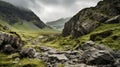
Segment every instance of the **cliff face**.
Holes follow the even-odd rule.
[[[11,25],[15,25],[14,24],[19,22],[19,24],[23,24],[25,22],[30,22],[36,26],[41,29],[47,27],[32,11],[30,11],[22,9],[20,9],[8,3],[1,1],[0,2],[0,19],[7,22]]]
[[[97,5],[98,6],[87,8],[86,8],[82,10],[74,16],[66,23],[65,24],[62,34],[64,35],[62,36],[66,36],[71,35],[75,38],[89,33],[98,27],[102,24],[106,22],[106,20],[110,19],[110,18],[115,16],[120,15],[120,1],[118,0],[102,0],[104,1],[100,1]]]

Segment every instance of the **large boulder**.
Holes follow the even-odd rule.
[[[21,58],[27,57],[32,58],[34,58],[36,51],[35,49],[31,48],[25,48],[20,51]]]
[[[15,49],[13,50],[19,51],[21,49],[22,45],[22,41],[20,37],[17,33],[15,34],[11,33],[7,33],[0,31],[0,50],[5,50],[6,52],[6,50],[10,51],[8,50],[12,51],[9,49]],[[9,45],[8,46],[8,44],[9,44]]]
[[[109,51],[105,50],[99,50],[95,48],[91,48],[91,49],[85,51],[82,57],[83,62],[87,64],[96,65],[105,65],[109,64],[114,63],[114,57],[113,56]]]

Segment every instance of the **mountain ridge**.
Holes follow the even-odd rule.
[[[74,16],[66,23],[65,24],[64,28],[62,33],[64,37],[65,36],[72,35],[74,37],[78,37],[89,33],[99,26],[100,26],[100,24],[105,22],[106,20],[110,19],[110,18],[120,14],[119,0],[113,0],[111,1],[105,0],[101,1],[96,5],[98,6],[87,8],[84,9],[79,12]]]
[[[50,28],[46,25],[45,25],[43,21],[42,21],[31,11],[23,9],[13,6],[13,5],[3,1],[0,1],[1,5],[0,3],[0,10],[1,8],[0,13],[0,18],[1,20],[6,22],[11,26],[18,25],[22,27],[22,26],[25,22],[29,22],[26,24],[30,24],[29,23],[33,25],[30,27],[30,26],[27,28],[33,29],[31,28],[33,26],[33,28],[36,27],[35,29],[37,29]]]

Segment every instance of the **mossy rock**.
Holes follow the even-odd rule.
[[[104,38],[108,37],[108,36],[112,35],[112,30],[108,30],[103,32],[93,34],[90,36],[90,40],[94,41],[98,41],[103,39]]]

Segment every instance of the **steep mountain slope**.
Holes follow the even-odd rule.
[[[120,42],[120,0],[103,0],[98,3],[96,7],[87,8],[82,10],[73,17],[66,23],[65,24],[64,29],[62,33],[63,36],[67,36],[71,35],[73,37],[71,38],[76,38],[78,39],[80,43],[85,42],[89,40],[96,41],[94,42],[102,43],[116,50],[116,49],[119,50],[120,48],[120,44],[119,46]]]
[[[120,1],[118,0],[102,0],[104,1],[100,1],[96,7],[86,8],[82,10],[78,13],[66,23],[63,31],[63,36],[67,36],[71,34],[72,34],[73,37],[78,37],[89,33],[98,27],[103,23],[106,23],[104,22],[112,17],[116,16],[120,14]]]
[[[63,18],[59,19],[55,21],[47,22],[46,24],[49,26],[53,27],[54,29],[61,30],[64,28],[64,24],[71,18]]]
[[[0,23],[3,24],[4,23],[5,25],[5,23],[9,25],[7,26],[13,27],[19,29],[25,30],[26,28],[26,30],[31,29],[33,30],[40,29],[47,27],[47,25],[46,25],[32,12],[28,10],[20,9],[8,3],[1,1],[0,2],[0,20],[1,22]]]

